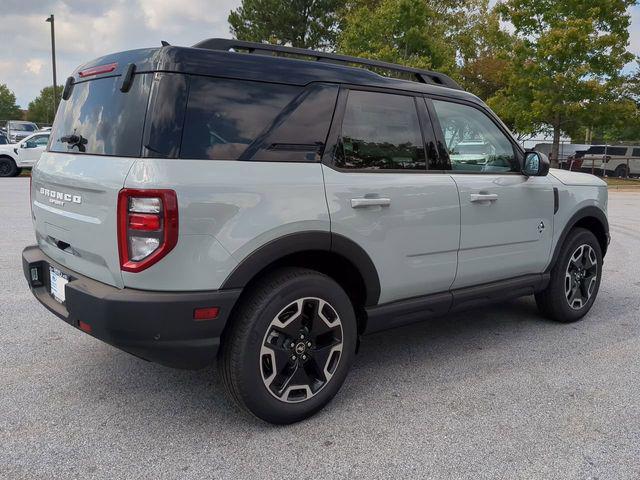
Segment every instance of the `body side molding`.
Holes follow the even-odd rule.
[[[369,334],[446,315],[446,314],[470,309],[483,305],[530,295],[542,290],[547,287],[550,277],[548,273],[542,274],[532,274],[470,287],[398,301],[366,308],[367,322],[364,334]]]

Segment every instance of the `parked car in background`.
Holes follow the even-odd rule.
[[[559,146],[558,163],[559,161],[560,168],[565,168],[564,166],[568,164],[569,158],[575,155],[577,151],[584,150],[588,149],[590,145],[584,144],[561,143]],[[537,143],[533,148],[533,150],[543,153],[550,157],[552,149],[552,143]]]
[[[29,136],[16,144],[8,144],[0,145],[0,177],[12,177],[20,174],[23,168],[30,168],[37,162],[42,154],[45,150],[49,140],[50,132],[39,132]]]
[[[19,121],[13,120],[6,123],[7,135],[11,143],[16,143],[38,131],[39,128],[38,125],[32,122],[24,121]]]
[[[577,170],[595,174],[619,177],[635,177],[640,176],[640,146],[636,145],[627,146],[621,145],[592,145],[583,153],[576,153],[571,170]]]

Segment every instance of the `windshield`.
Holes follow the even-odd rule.
[[[49,150],[56,152],[75,153],[114,156],[141,156],[143,130],[152,74],[139,74],[134,77],[133,85],[130,90],[124,93],[120,91],[120,76],[105,77],[77,83],[73,87],[70,98],[61,102],[51,133],[52,138]]]
[[[11,130],[18,131],[33,132],[37,130],[37,126],[35,124],[25,123],[15,123],[10,126]]]

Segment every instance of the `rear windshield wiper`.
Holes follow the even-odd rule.
[[[69,148],[77,147],[80,152],[85,152],[86,150],[85,144],[89,141],[81,135],[72,134],[72,135],[63,136],[59,140],[60,142],[69,144]]]

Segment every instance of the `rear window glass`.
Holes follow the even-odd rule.
[[[193,76],[191,80],[180,153],[181,158],[198,159],[216,159],[229,160],[238,159],[251,143],[263,132],[268,130],[284,107],[300,93],[301,87],[248,81],[227,80]]]
[[[151,79],[151,74],[139,74],[134,77],[133,85],[127,93],[120,92],[120,76],[100,78],[74,84],[70,99],[61,101],[52,130],[50,150],[55,152],[76,153],[116,156],[140,156],[143,130]]]

